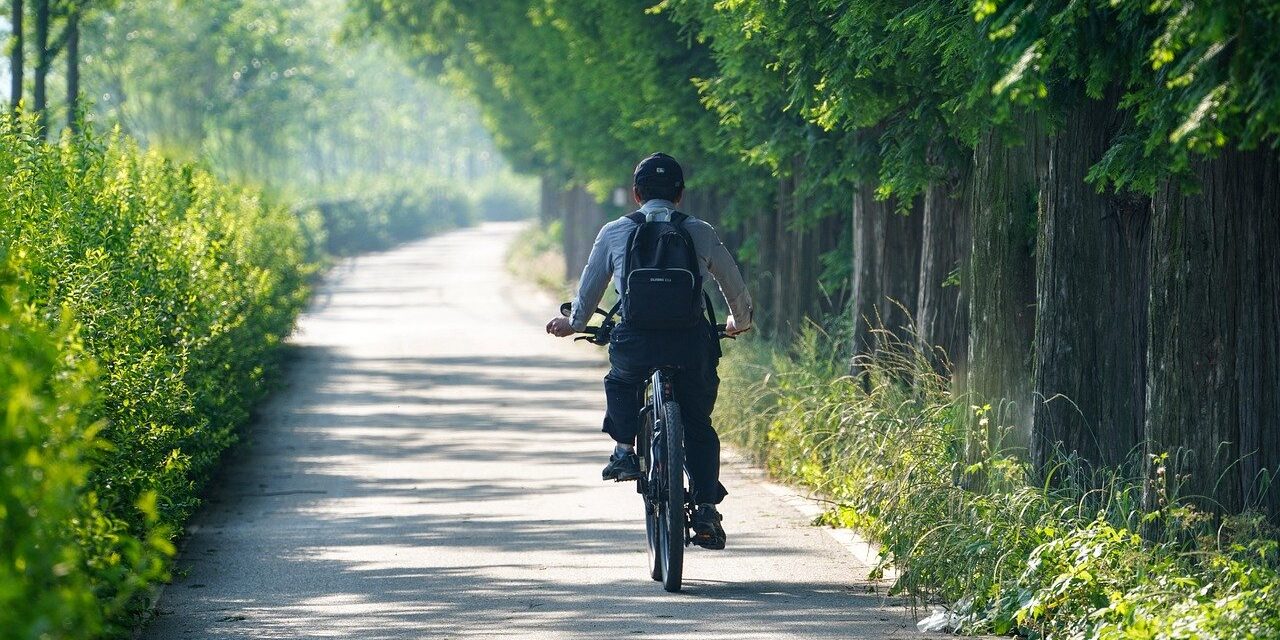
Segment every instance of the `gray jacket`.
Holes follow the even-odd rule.
[[[637,224],[625,216],[605,225],[596,237],[586,265],[580,278],[571,316],[572,327],[579,331],[585,328],[595,308],[599,305],[610,279],[619,293],[623,290],[623,277],[628,239]],[[752,324],[753,306],[737,264],[710,224],[690,216],[685,224],[701,264],[703,281],[715,280],[734,318],[738,328],[744,330]],[[647,201],[640,209],[648,220],[669,221],[677,205],[665,200],[655,199]]]

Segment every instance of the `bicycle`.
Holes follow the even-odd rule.
[[[643,475],[637,482],[637,490],[644,502],[650,578],[661,583],[667,592],[679,592],[682,585],[684,547],[691,545],[692,535],[691,526],[693,503],[685,467],[683,421],[679,404],[675,401],[672,383],[679,370],[675,365],[655,368],[650,374],[645,393],[645,403],[640,412],[641,428],[637,436],[636,449]],[[587,327],[574,341],[586,341],[599,346],[606,346],[617,323],[613,318],[618,309],[616,305],[609,313],[597,308],[594,313],[605,317],[600,325]],[[716,324],[712,321],[719,339],[735,339],[726,333],[724,324]],[[567,317],[571,312],[571,302],[561,304],[560,312]]]

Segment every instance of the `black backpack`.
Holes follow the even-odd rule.
[[[688,216],[680,212],[673,212],[670,221],[648,221],[644,213],[636,212],[626,216],[637,224],[628,241],[623,278],[622,312],[628,326],[639,329],[675,329],[690,328],[702,321],[702,282],[701,269],[692,239],[683,226]]]

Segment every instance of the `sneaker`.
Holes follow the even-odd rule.
[[[726,534],[721,524],[723,517],[713,504],[706,503],[698,505],[694,511],[691,524],[693,535],[690,541],[694,544],[707,549],[718,550],[724,549],[726,544]]]
[[[637,480],[643,475],[640,469],[638,456],[633,453],[611,455],[608,463],[602,472],[602,480],[612,480],[619,482]]]

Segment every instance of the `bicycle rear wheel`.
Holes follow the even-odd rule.
[[[682,419],[679,405],[673,401],[665,402],[661,409],[661,435],[664,452],[660,462],[660,473],[666,489],[659,493],[658,513],[663,587],[668,593],[681,590],[683,555],[686,537],[684,471],[684,436]]]
[[[640,431],[638,435],[637,450],[642,457],[645,476],[638,481],[637,487],[642,497],[644,506],[649,569],[651,578],[656,581],[663,581],[663,576],[660,528],[658,509],[652,497],[654,493],[648,483],[658,481],[650,472],[654,458],[654,451],[651,445],[654,429],[654,411],[647,411]]]

